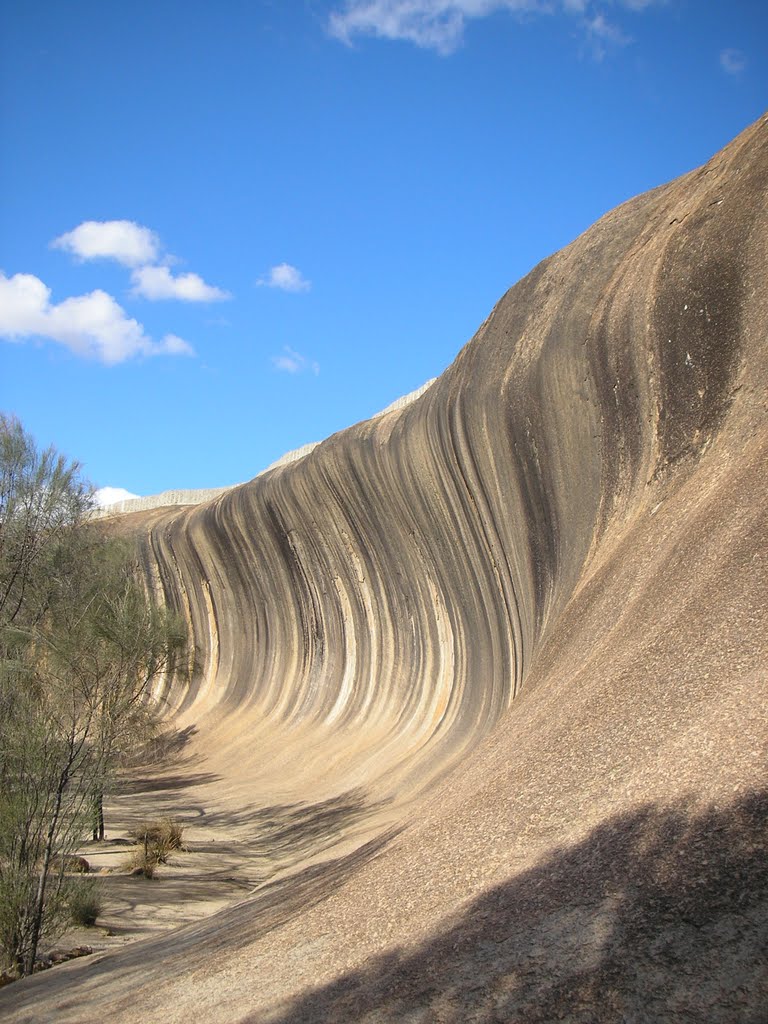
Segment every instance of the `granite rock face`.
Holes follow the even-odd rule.
[[[68,989],[49,972],[2,995],[12,1020],[131,1020],[150,1020],[374,1022],[758,1020],[768,1002],[768,885],[765,848],[768,547],[766,512],[768,379],[768,119],[761,119],[702,168],[619,207],[509,290],[448,370],[413,402],[331,437],[303,457],[191,509],[155,509],[124,520],[142,539],[148,580],[187,620],[197,653],[192,681],[166,681],[161,696],[211,780],[208,798],[237,818],[237,828],[257,830],[264,805],[317,808],[303,863],[209,920],[68,973]]]

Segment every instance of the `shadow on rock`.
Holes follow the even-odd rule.
[[[762,1024],[768,1002],[768,866],[765,823],[768,818],[768,791],[747,793],[728,807],[696,814],[684,805],[667,811],[647,807],[604,823],[579,845],[558,851],[539,866],[486,893],[424,946],[397,950],[368,961],[367,966],[303,997],[269,1018],[271,1024],[342,1024],[401,1022],[432,1024],[547,1024],[559,1020],[589,1024],[678,1020]],[[259,1024],[261,1017],[251,1015],[240,1024]]]

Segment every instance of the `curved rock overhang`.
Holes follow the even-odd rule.
[[[322,804],[354,791],[382,814],[328,862],[205,922],[78,971],[76,996],[45,978],[13,987],[18,1019],[81,1020],[84,1005],[100,1020],[128,1020],[138,998],[145,1019],[181,1020],[202,1004],[209,1021],[580,1020],[755,1020],[768,991],[760,950],[766,941],[765,839],[757,825],[765,809],[767,528],[765,506],[768,389],[768,120],[762,118],[702,168],[619,207],[509,290],[448,370],[417,401],[330,437],[302,458],[194,508],[157,510],[133,516],[150,582],[187,620],[196,654],[191,680],[168,682],[162,694],[178,727],[198,730],[193,742],[232,808],[290,799]]]

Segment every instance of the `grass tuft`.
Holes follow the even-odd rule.
[[[128,869],[135,874],[142,874],[148,878],[153,878],[158,865],[167,863],[170,854],[177,850],[183,851],[183,828],[179,822],[169,818],[143,822],[129,833],[137,846],[129,860]]]

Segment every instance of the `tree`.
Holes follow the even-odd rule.
[[[101,810],[102,795],[120,767],[151,733],[159,709],[149,693],[156,679],[173,670],[186,638],[177,617],[150,601],[130,545],[111,538],[89,521],[90,492],[76,463],[69,463],[52,448],[40,453],[17,419],[0,417],[0,948],[22,973],[32,972],[41,935],[58,924],[66,898],[65,861]],[[103,835],[103,816],[95,831]]]
[[[17,418],[0,414],[0,629],[13,623],[20,617],[27,623],[38,621],[46,611],[59,580],[66,575],[66,557],[72,555],[71,542],[92,511],[91,490],[80,475],[80,464],[68,461],[52,447],[40,452]]]

